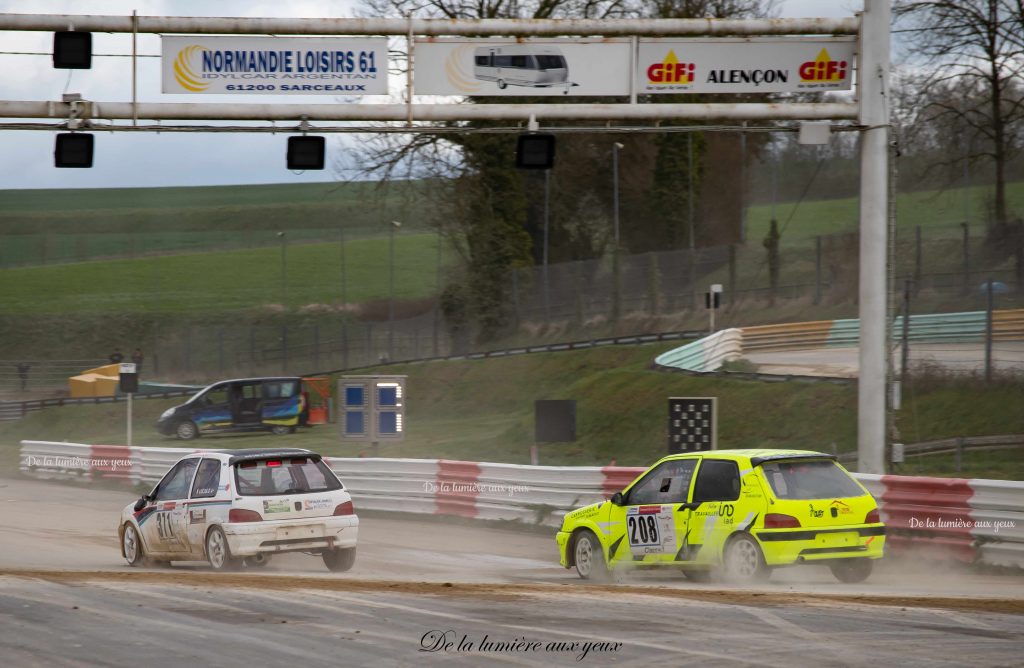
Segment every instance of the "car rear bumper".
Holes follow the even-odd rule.
[[[231,554],[238,557],[250,556],[261,553],[271,554],[278,553],[355,547],[357,541],[359,520],[355,515],[295,520],[231,523],[221,525],[228,543]]]
[[[806,529],[761,531],[756,533],[767,565],[776,566],[815,561],[828,561],[851,558],[880,558],[884,555],[885,533],[884,524],[845,527],[840,529],[832,528],[825,530]]]

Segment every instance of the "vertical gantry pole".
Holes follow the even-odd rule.
[[[861,135],[860,254],[859,296],[860,302],[860,333],[858,397],[858,472],[880,474],[885,472],[885,461],[886,293],[889,107],[890,25],[891,13],[890,0],[866,0],[861,26],[858,77],[860,121],[864,128]]]

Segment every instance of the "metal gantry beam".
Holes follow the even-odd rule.
[[[138,16],[136,29],[131,16],[0,14],[0,30],[33,31],[84,31],[118,33],[201,34],[292,35],[349,36],[353,35],[486,36],[630,36],[635,35],[658,36],[836,35],[855,35],[859,29],[858,18],[710,19],[467,19],[375,18],[275,18]]]
[[[846,103],[779,103],[613,104],[555,104],[517,105],[485,104],[412,104],[413,117],[418,121],[499,120],[524,120],[532,116],[539,120],[685,120],[700,121],[723,120],[857,120],[858,105]],[[74,104],[74,118],[81,119],[131,119],[170,120],[301,121],[407,121],[409,104],[324,104],[320,105],[227,103],[139,103],[82,101]],[[70,118],[73,108],[71,103],[32,101],[0,101],[0,118]]]

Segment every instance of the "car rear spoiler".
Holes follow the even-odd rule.
[[[758,466],[766,462],[782,460],[822,459],[826,459],[836,461],[838,456],[824,453],[808,453],[806,454],[782,454],[751,457],[750,460],[752,466]]]
[[[299,456],[307,457],[316,463],[322,459],[321,455],[307,450],[299,449],[276,449],[274,450],[268,450],[256,453],[249,453],[232,456],[228,461],[229,465],[233,465],[243,462],[255,461],[278,458],[285,458]]]

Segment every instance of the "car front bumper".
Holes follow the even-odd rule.
[[[221,525],[232,556],[240,557],[251,556],[262,553],[267,554],[356,547],[358,533],[358,517],[353,515],[295,520],[231,523]]]
[[[568,543],[572,533],[560,531],[556,535],[556,540],[559,552],[559,562],[562,567],[566,568],[570,568],[567,549]]]

